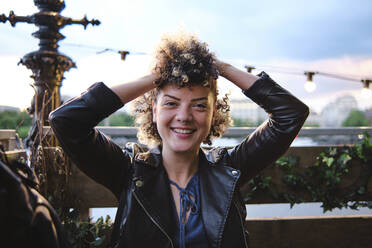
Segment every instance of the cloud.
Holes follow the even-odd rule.
[[[241,69],[246,65],[256,66],[256,70],[252,73],[257,73],[261,71],[266,71],[275,81],[301,99],[317,112],[320,112],[323,107],[328,103],[343,95],[351,95],[355,96],[358,102],[358,106],[363,109],[372,108],[372,99],[363,99],[360,94],[363,87],[362,82],[344,80],[316,74],[313,79],[317,86],[316,91],[311,93],[306,92],[303,86],[306,80],[305,71],[312,71],[328,73],[335,75],[354,78],[358,80],[367,78],[372,79],[372,73],[370,69],[372,66],[372,58],[345,56],[346,57],[322,59],[310,61],[305,61],[290,59],[279,59],[256,61],[249,61],[242,59],[228,61]],[[242,97],[237,93],[233,93],[237,97]],[[238,93],[238,90],[233,91]]]
[[[107,47],[145,52],[149,52],[158,41],[163,32],[175,30],[181,23],[193,32],[198,32],[203,39],[211,43],[211,47],[226,58],[265,59],[282,58],[312,60],[344,56],[372,56],[372,33],[370,28],[372,24],[371,14],[372,2],[367,0],[349,1],[324,0],[303,1],[254,1],[232,0],[228,4],[224,1],[190,1],[176,2],[168,0],[150,1],[141,0],[133,1],[107,0],[104,4],[98,0],[91,0],[88,4],[84,1],[67,1],[65,10],[61,13],[67,17],[80,18],[87,14],[89,19],[97,18],[102,22],[100,26],[92,28],[90,25],[85,32],[80,25],[72,25],[64,28],[61,32],[67,37],[64,43],[75,43]],[[16,43],[18,49],[27,46],[26,51],[30,51],[30,42],[35,46],[38,42],[29,41],[28,36],[35,28],[27,24],[17,24],[17,29],[12,29],[8,25],[0,25],[0,31],[9,33],[10,37],[6,35],[0,45],[16,53],[16,47],[9,45]],[[3,0],[2,7],[4,12],[14,9],[17,14],[29,15],[37,11],[32,1],[21,0],[17,1]],[[75,53],[81,52],[75,49]]]
[[[2,72],[0,76],[0,105],[16,106],[22,109],[26,108],[30,105],[33,94],[34,96],[34,91],[30,85],[33,81],[29,76],[31,75],[31,71],[27,70],[25,66],[16,66],[20,58],[13,56],[0,56],[0,68],[2,68]]]
[[[348,94],[355,96],[358,101],[359,107],[364,109],[372,106],[372,101],[361,98],[360,93],[362,87],[362,83],[331,78],[319,75],[314,75],[314,81],[317,85],[316,91],[312,93],[305,92],[303,86],[307,78],[302,74],[304,70],[309,70],[333,73],[336,75],[345,75],[354,76],[362,78],[372,78],[370,68],[372,68],[372,58],[350,57],[342,57],[329,59],[312,61],[286,60],[274,60],[258,63],[254,63],[243,60],[229,60],[229,62],[245,71],[244,65],[254,65],[257,69],[253,72],[257,73],[262,70],[266,71],[272,78],[285,88],[304,101],[313,109],[318,113],[329,101],[334,101],[337,97]],[[64,74],[65,79],[61,91],[61,95],[76,96],[87,89],[92,84],[101,80],[109,86],[134,80],[148,73],[151,63],[151,57],[147,55],[129,55],[125,61],[120,60],[120,55],[115,53],[104,53],[104,54],[86,57],[77,58],[75,61],[78,67],[77,69],[72,69]],[[32,81],[28,76],[32,73],[23,66],[16,66],[18,57],[0,56],[0,66],[4,69],[0,77],[2,89],[0,92],[0,105],[10,105],[24,108],[28,107],[33,94],[33,90],[29,85]],[[221,95],[230,92],[232,98],[244,98],[240,89],[221,77],[219,81]],[[295,75],[282,73],[288,71],[300,73]]]
[[[224,18],[226,25],[220,29],[228,35],[219,45],[233,57],[242,57],[254,59],[266,58],[270,59],[278,57],[284,58],[314,60],[348,55],[371,56],[372,54],[372,33],[370,28],[372,24],[371,14],[372,2],[362,1],[353,2],[349,1],[312,1],[310,5],[308,1],[263,1],[261,2],[251,2],[244,15],[239,15],[239,11],[230,19]],[[225,42],[225,46],[221,43]]]
[[[298,68],[299,75],[284,74],[267,68],[259,69],[268,71],[272,77],[301,98],[314,102],[325,102],[324,100],[314,101],[316,97],[326,100],[328,95],[342,92],[357,91],[362,86],[358,83],[339,80],[318,75],[313,78],[319,87],[313,95],[303,91],[304,76],[302,70],[314,70],[370,77],[372,50],[371,14],[372,2],[367,0],[349,1],[331,1],[313,0],[310,5],[308,1],[252,1],[234,0],[227,3],[223,1],[191,1],[175,2],[170,0],[150,1],[141,0],[135,1],[107,0],[104,4],[97,0],[91,0],[88,4],[84,1],[66,1],[66,9],[61,13],[67,17],[80,18],[87,14],[89,19],[96,18],[103,23],[97,27],[88,26],[85,32],[82,26],[72,25],[60,30],[67,38],[60,43],[60,51],[71,57],[77,63],[78,68],[65,73],[66,79],[62,88],[62,94],[77,95],[95,81],[116,82],[124,82],[145,73],[150,63],[149,57],[131,55],[123,62],[118,54],[112,52],[96,55],[100,48],[88,48],[92,46],[150,53],[164,32],[176,30],[181,24],[189,31],[198,33],[201,39],[207,41],[220,59],[227,60],[241,68],[246,64],[279,66],[292,68]],[[14,66],[22,55],[37,49],[38,40],[29,36],[37,29],[31,24],[17,24],[15,29],[8,24],[1,24],[0,53],[1,59],[5,74],[0,76],[1,82],[13,82],[4,90],[5,83],[1,85],[2,97],[1,102],[15,102],[9,96],[19,94],[28,88],[32,92],[28,85],[30,72],[21,66]],[[29,15],[38,11],[31,1],[17,1],[3,0],[2,11],[7,14],[12,8],[18,15]],[[26,101],[22,106],[28,106],[32,93],[25,93],[24,97],[16,102]],[[240,90],[231,86],[232,93],[240,98]],[[86,47],[71,47],[68,43],[85,45]],[[221,80],[222,86],[230,84]]]
[[[37,11],[38,11],[37,7],[34,5],[33,1],[26,1],[23,0],[19,1],[2,1],[1,8],[2,8],[2,12],[4,12],[7,14],[12,10],[18,15],[28,15]]]

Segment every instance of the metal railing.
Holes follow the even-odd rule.
[[[303,127],[299,133],[298,137],[306,137],[321,136],[325,135],[330,136],[343,135],[350,136],[361,135],[366,132],[372,136],[372,127],[354,127],[332,128],[321,128],[307,127]],[[117,137],[125,136],[126,137],[136,137],[137,131],[137,127],[115,127],[103,126],[96,128],[112,138]],[[230,127],[224,135],[223,137],[243,137],[248,135],[253,132],[257,128],[253,127]]]

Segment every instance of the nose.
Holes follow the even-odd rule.
[[[182,122],[187,122],[191,121],[193,117],[192,116],[191,109],[187,106],[181,106],[178,110],[177,114],[176,115],[176,120]]]

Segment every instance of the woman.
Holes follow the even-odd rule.
[[[119,205],[114,226],[111,245],[115,247],[247,247],[247,233],[244,226],[246,214],[245,206],[240,195],[239,188],[266,166],[278,159],[287,149],[299,131],[308,114],[308,107],[278,85],[264,72],[258,77],[240,70],[215,58],[206,45],[193,36],[182,34],[177,36],[166,37],[158,48],[152,73],[137,80],[109,88],[102,83],[95,84],[86,92],[52,112],[50,116],[50,123],[63,148],[80,168],[88,175],[111,190],[119,201]],[[206,151],[200,148],[202,142],[210,144],[212,138],[220,136],[226,128],[230,121],[226,99],[218,99],[217,84],[216,80],[219,74],[241,88],[244,94],[262,107],[269,113],[270,119],[264,123],[252,134],[232,149],[216,148]],[[134,107],[139,128],[139,140],[153,148],[149,150],[130,142],[123,150],[95,129],[95,125],[121,107],[137,97]]]

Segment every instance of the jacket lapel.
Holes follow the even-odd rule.
[[[200,184],[201,206],[202,219],[204,223],[205,229],[212,247],[219,247],[222,237],[223,231],[237,182],[241,172],[229,166],[219,165],[208,161],[204,152],[200,149],[199,166]],[[173,226],[177,223],[173,201],[173,197],[170,189],[168,176],[161,162],[161,155],[159,151],[153,150],[145,153],[140,153],[135,156],[135,165],[133,181],[136,194],[146,210],[162,229],[173,239],[176,230]]]
[[[219,247],[222,237],[223,231],[231,203],[236,184],[241,173],[237,170],[228,166],[218,165],[214,165],[206,160],[204,152],[201,151],[202,154],[199,168],[200,174],[200,189],[201,199],[202,217],[209,240],[212,247]]]
[[[149,153],[150,157],[146,158],[140,157],[135,160],[135,174],[133,178],[134,182],[135,192],[141,202],[146,209],[146,210],[163,230],[173,239],[175,232],[174,223],[177,223],[174,213],[174,209],[173,198],[170,189],[168,176],[160,161],[161,161],[158,153]]]

